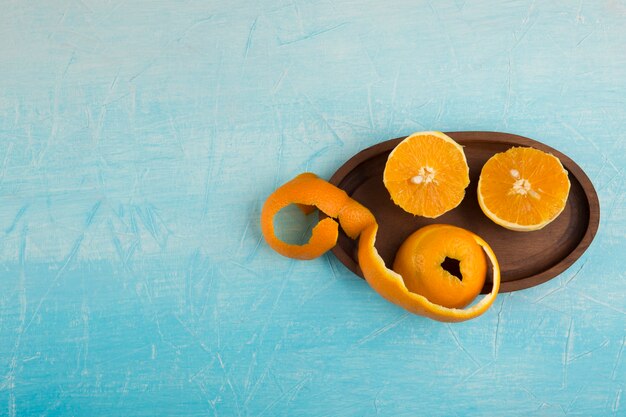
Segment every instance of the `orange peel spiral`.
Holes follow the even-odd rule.
[[[500,271],[498,262],[494,253],[487,243],[477,235],[473,236],[476,242],[482,247],[492,264],[493,274],[493,284],[491,292],[483,297],[478,303],[468,308],[462,309],[445,307],[430,301],[424,296],[411,292],[407,288],[401,275],[387,268],[375,247],[376,236],[379,225],[375,223],[367,227],[360,235],[358,252],[359,264],[365,278],[369,285],[381,296],[391,302],[413,313],[444,322],[460,322],[474,318],[482,314],[493,304],[500,287]]]
[[[335,246],[338,236],[338,228],[340,224],[347,235],[353,239],[357,238],[360,232],[369,224],[375,223],[374,217],[369,210],[348,196],[344,191],[321,179],[313,173],[303,173],[281,186],[269,196],[263,207],[261,215],[261,227],[263,235],[269,246],[282,255],[291,258],[306,260],[317,258]],[[292,204],[296,204],[305,214],[309,214],[316,208],[329,217],[322,220],[313,228],[310,240],[302,245],[289,244],[279,239],[275,234],[273,221],[276,214],[282,209]]]
[[[493,289],[473,306],[463,309],[446,307],[430,301],[424,296],[409,291],[402,276],[387,267],[375,247],[378,225],[372,213],[362,205],[348,196],[344,191],[311,173],[303,173],[281,186],[269,196],[263,207],[261,215],[261,227],[264,238],[275,251],[287,257],[299,259],[313,259],[320,256],[336,245],[339,225],[351,239],[359,238],[358,251],[359,265],[368,284],[380,295],[387,300],[413,313],[444,322],[458,322],[472,319],[482,314],[491,306],[497,295],[500,285],[500,271],[497,259],[493,251],[483,239],[468,231],[474,240],[484,251],[492,266]],[[307,214],[317,208],[329,217],[322,220],[313,228],[310,240],[302,245],[289,244],[276,238],[273,221],[276,214],[282,209],[291,204],[296,204]]]

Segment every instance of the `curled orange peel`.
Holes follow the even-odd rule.
[[[338,236],[338,229],[339,223],[347,235],[353,239],[357,238],[360,232],[369,224],[375,223],[374,217],[369,210],[351,198],[342,190],[323,180],[311,173],[303,173],[281,186],[269,196],[263,207],[261,215],[261,226],[264,237],[268,244],[277,252],[286,257],[307,260],[317,258],[335,246]],[[309,214],[317,208],[329,217],[323,219],[313,228],[310,240],[302,245],[289,244],[279,239],[275,234],[273,221],[275,214],[291,204],[296,204],[305,214]]]
[[[360,235],[358,250],[359,265],[364,276],[369,285],[381,296],[391,302],[415,314],[425,316],[435,320],[446,322],[460,322],[474,318],[482,314],[491,306],[497,295],[500,285],[500,271],[498,262],[494,253],[487,243],[477,235],[473,235],[476,242],[482,247],[492,264],[493,274],[493,286],[491,292],[483,297],[479,302],[469,308],[461,309],[445,307],[429,301],[426,297],[409,291],[406,287],[401,275],[387,268],[375,247],[376,236],[379,225],[375,223],[367,227]]]
[[[477,244],[481,246],[491,262],[493,271],[493,283],[492,290],[473,306],[463,309],[445,307],[432,302],[425,297],[408,290],[401,275],[387,268],[375,247],[378,224],[370,211],[359,203],[352,199],[342,190],[310,173],[304,173],[287,182],[270,195],[264,204],[261,215],[261,227],[264,238],[275,251],[287,257],[299,259],[313,259],[320,256],[336,245],[339,224],[351,239],[359,238],[358,253],[359,266],[368,284],[382,297],[410,312],[444,322],[459,322],[474,318],[482,314],[491,306],[497,295],[500,285],[500,269],[495,254],[486,242],[478,236],[472,233]],[[280,210],[291,204],[296,204],[306,214],[311,213],[315,206],[329,217],[322,220],[313,228],[310,240],[302,245],[289,244],[277,238],[274,231],[273,218]]]

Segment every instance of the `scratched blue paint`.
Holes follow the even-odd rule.
[[[0,3],[0,415],[290,415],[625,416],[626,275],[622,264],[626,233],[624,174],[626,163],[626,5],[623,1],[573,2],[402,1],[156,2],[78,0]],[[422,129],[507,131],[538,139],[571,156],[588,174],[599,192],[602,211],[600,231],[588,253],[560,277],[539,287],[501,296],[485,315],[468,323],[447,325],[412,316],[381,299],[330,255],[311,262],[293,262],[272,252],[261,239],[258,218],[262,201],[276,186],[307,169],[326,177],[355,152],[380,141]],[[294,238],[303,230],[287,220],[285,234]]]

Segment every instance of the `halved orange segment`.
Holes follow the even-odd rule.
[[[394,203],[409,213],[434,219],[459,205],[465,194],[465,190],[469,183],[469,168],[462,147],[451,138],[440,132],[417,132],[409,136],[396,146],[389,155],[383,175],[383,181]]]
[[[537,149],[528,147],[514,147],[504,152],[496,154],[487,161],[482,169],[477,189],[478,202],[486,216],[496,223],[508,229],[518,231],[531,231],[541,229],[558,217],[565,208],[570,188],[568,174],[557,157]]]
[[[450,225],[436,224],[424,227],[410,235],[402,244],[396,255],[393,270],[401,275],[408,290],[422,295],[432,302],[449,308],[462,308],[471,303],[480,292],[484,284],[487,272],[487,261],[483,250],[474,238],[472,233],[464,229]]]

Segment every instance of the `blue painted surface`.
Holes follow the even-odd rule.
[[[624,191],[626,96],[626,3],[618,0],[591,2],[379,1],[155,2],[74,0],[33,3],[3,1],[0,9],[0,415],[289,415],[625,416],[626,277],[623,259],[626,236]],[[599,193],[602,210],[600,231],[587,254],[558,278],[536,288],[500,296],[484,317],[450,326],[411,315],[384,301],[330,255],[310,262],[288,261],[270,250],[261,239],[258,218],[263,200],[275,187],[307,169],[327,178],[348,158],[364,147],[417,130],[502,130],[538,139],[572,157],[588,173]],[[293,238],[304,230],[292,219],[283,232]]]

